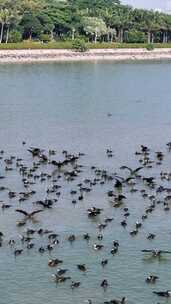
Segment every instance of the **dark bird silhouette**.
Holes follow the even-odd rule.
[[[23,250],[24,249],[17,249],[14,251],[14,255],[17,256],[22,254]]]
[[[154,275],[151,275],[147,277],[145,281],[148,283],[155,283],[158,278],[159,280],[159,277]]]
[[[56,258],[57,259],[50,259],[48,262],[48,266],[53,267],[58,265],[59,264],[63,263],[63,261]]]
[[[146,146],[142,145],[141,146],[141,150],[143,153],[148,152],[151,150]]]
[[[27,150],[32,154],[33,157],[38,156],[40,155],[38,154],[40,154],[44,151],[38,148],[31,147]]]
[[[44,208],[51,209],[53,204],[54,203],[50,200],[48,200],[42,201],[40,200],[33,203],[34,204],[39,205],[43,207]]]
[[[156,237],[156,235],[152,233],[150,233],[147,237],[147,239],[152,240]]]
[[[116,181],[114,185],[115,188],[122,188],[123,184],[122,183],[119,179],[115,178]]]
[[[79,270],[85,272],[87,270],[85,264],[78,264],[77,266]]]
[[[105,290],[108,286],[108,283],[106,279],[105,279],[101,282],[100,286],[104,288]]]
[[[168,291],[162,291],[156,292],[158,291],[153,291],[153,293],[159,296],[164,297],[168,297],[166,298],[171,297],[171,291],[167,290]]]
[[[133,176],[129,176],[125,178],[124,178],[121,176],[116,175],[115,178],[116,182],[117,180],[118,182],[117,182],[119,187],[117,188],[121,188],[121,185],[122,183],[122,185],[122,187],[124,183],[125,184],[131,183],[129,182],[132,181],[136,178]],[[119,179],[121,183],[119,185]]]
[[[72,242],[76,240],[75,234],[74,236],[73,234],[68,237],[68,241],[72,243]]]
[[[108,263],[108,259],[103,259],[101,262],[101,264],[103,267],[107,265]]]
[[[8,209],[13,206],[8,204],[3,203],[1,207],[4,211],[4,209]]]
[[[35,216],[34,215],[43,211],[42,209],[33,211],[30,213],[26,212],[25,210],[19,209],[14,210],[19,213],[22,213],[26,218],[27,219],[31,219]]]
[[[142,251],[142,252],[147,253],[152,253],[152,256],[155,257],[161,257],[162,254],[171,254],[171,251],[163,250],[151,249],[153,250],[145,249],[143,250]]]
[[[64,274],[68,271],[68,269],[64,269],[58,268],[60,269],[57,269],[56,273],[58,276],[62,276]]]
[[[130,175],[132,176],[136,175],[139,171],[143,169],[143,167],[139,167],[135,169],[132,169],[126,166],[121,166],[120,169],[122,170],[126,169],[130,171]]]
[[[86,232],[83,236],[84,240],[90,241],[88,240],[90,240],[90,235],[87,233]]]
[[[149,177],[145,178],[144,176],[143,181],[145,182],[149,185],[153,184],[155,179],[154,177]]]
[[[77,288],[80,286],[81,282],[72,282],[71,287],[72,289]]]
[[[104,246],[105,245],[98,244],[94,244],[93,246],[94,250],[101,250]]]
[[[114,299],[109,301],[105,301],[104,304],[126,304],[126,298],[124,297],[120,300]]]
[[[62,283],[66,281],[66,280],[70,280],[72,278],[70,277],[66,277],[60,276],[57,274],[53,274],[52,276],[54,279],[56,283]]]

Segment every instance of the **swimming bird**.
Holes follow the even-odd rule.
[[[52,208],[53,203],[52,200],[47,200],[43,201],[39,200],[40,201],[33,202],[33,204],[40,205],[44,208],[50,209],[51,208]]]
[[[143,181],[147,183],[146,184],[150,186],[154,184],[155,177],[143,177]]]
[[[137,235],[138,233],[138,229],[136,229],[131,231],[130,230],[130,235],[133,236]]]
[[[78,264],[77,267],[79,270],[85,272],[87,270],[85,264]]]
[[[147,239],[152,240],[156,237],[156,235],[152,233],[149,233],[147,237]]]
[[[70,277],[66,277],[60,276],[57,274],[52,274],[52,276],[54,279],[56,283],[62,283],[66,281],[66,280],[70,280],[72,278]]]
[[[94,217],[100,214],[102,213],[100,212],[104,209],[94,207],[90,207],[92,208],[87,209],[88,215],[90,217]]]
[[[117,202],[122,202],[125,198],[126,200],[126,196],[122,194],[117,194],[119,195],[116,195],[114,199],[116,203]]]
[[[123,184],[122,183],[119,179],[115,178],[116,181],[115,182],[114,187],[119,189],[122,188]]]
[[[2,203],[1,207],[4,211],[4,209],[8,209],[12,207],[13,206],[8,204]]]
[[[23,253],[23,249],[17,249],[14,251],[14,255],[17,256],[22,254]]]
[[[101,262],[101,264],[103,267],[107,265],[108,263],[108,259],[103,259]]]
[[[118,248],[120,245],[119,246],[119,241],[118,240],[114,240],[113,242],[113,246]]]
[[[68,271],[68,269],[64,269],[58,268],[60,269],[57,269],[56,273],[58,276],[62,276],[64,274]]]
[[[53,245],[49,244],[48,244],[46,248],[50,253],[54,248],[54,243]]]
[[[72,281],[71,286],[72,289],[77,288],[80,286],[81,282],[76,282]]]
[[[137,229],[142,227],[142,223],[141,223],[137,221],[135,225]]]
[[[159,280],[159,277],[154,275],[151,275],[147,277],[145,281],[148,283],[155,283],[158,278]]]
[[[20,227],[26,225],[26,221],[24,220],[20,220],[22,221],[17,221],[16,224],[19,228]]]
[[[104,221],[105,223],[109,223],[113,221],[115,219],[113,218],[105,218]]]
[[[53,267],[58,265],[59,264],[63,263],[63,261],[56,258],[57,259],[50,259],[48,262],[48,266]]]
[[[94,250],[101,250],[104,246],[105,245],[98,244],[94,244],[93,246]]]
[[[153,291],[153,293],[159,296],[164,297],[168,297],[166,298],[171,297],[171,291],[167,290],[168,291],[162,291],[156,292],[158,291]]]
[[[68,241],[72,243],[72,242],[76,240],[75,234],[74,236],[73,234],[68,237]]]
[[[30,241],[27,245],[27,249],[31,249],[35,246],[34,243],[30,243]]]
[[[41,245],[41,248],[40,246],[38,250],[40,253],[44,253],[45,251],[45,247],[44,249]]]
[[[97,237],[97,239],[101,241],[103,239],[103,235],[101,234],[100,233]],[[102,229],[101,227],[100,230]],[[105,225],[105,227],[106,227],[106,226]]]
[[[87,233],[86,232],[83,236],[84,239],[88,241],[90,239],[90,235]]]
[[[59,235],[60,234],[55,233],[51,233],[48,235],[48,239],[51,240],[56,240]]]
[[[141,145],[140,147],[142,152],[149,152],[150,150],[147,146]]]
[[[105,290],[108,286],[108,282],[105,278],[101,283],[100,286],[104,288]]]
[[[126,298],[124,297],[120,300],[114,299],[109,301],[105,301],[104,304],[126,304]]]
[[[166,254],[171,254],[171,251],[163,250],[151,249],[153,250],[145,249],[143,250],[142,251],[142,252],[147,253],[152,253],[152,257],[161,257],[163,253]]]
[[[27,150],[32,154],[33,157],[38,156],[44,151],[38,148],[31,147]]]
[[[115,248],[112,248],[110,252],[111,252],[111,254],[115,255],[118,251],[118,247],[113,247]]]
[[[121,221],[121,226],[126,227],[127,225],[127,224],[126,220],[122,220],[124,221]]]

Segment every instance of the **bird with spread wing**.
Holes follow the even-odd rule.
[[[132,176],[136,176],[136,175],[139,171],[143,169],[143,167],[139,167],[135,169],[132,169],[126,166],[121,166],[120,168],[121,170],[125,170],[126,169],[130,171],[130,175]]]
[[[15,211],[19,213],[22,213],[25,217],[25,219],[33,219],[36,214],[41,212],[44,210],[41,209],[30,212],[30,213],[24,210],[20,209],[16,209]]]
[[[162,254],[171,254],[171,251],[165,250],[151,249],[145,249],[141,251],[144,253],[151,253],[152,255],[152,257],[161,257]]]

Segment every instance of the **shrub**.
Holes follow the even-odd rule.
[[[154,50],[155,47],[154,46],[151,42],[150,44],[147,44],[146,47],[147,50],[150,51]]]
[[[40,35],[40,39],[43,43],[47,43],[51,41],[51,39],[50,35],[46,34],[42,34]]]
[[[87,49],[87,47],[85,41],[82,39],[75,39],[72,44],[72,48],[76,50],[77,51],[81,52],[85,52]]]
[[[22,41],[22,36],[20,32],[18,31],[11,31],[9,34],[9,42],[12,43],[17,43]]]
[[[145,33],[135,30],[130,31],[128,33],[127,42],[130,43],[144,43],[146,41],[146,37]]]

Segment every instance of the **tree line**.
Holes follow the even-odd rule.
[[[137,9],[127,5],[123,5],[119,0],[0,0],[0,43],[17,42],[24,40],[37,40],[47,42],[55,40],[59,41],[72,40],[79,38],[83,39],[87,42],[109,42],[154,43],[166,43],[171,41],[171,15],[166,14],[156,11],[141,9]]]

